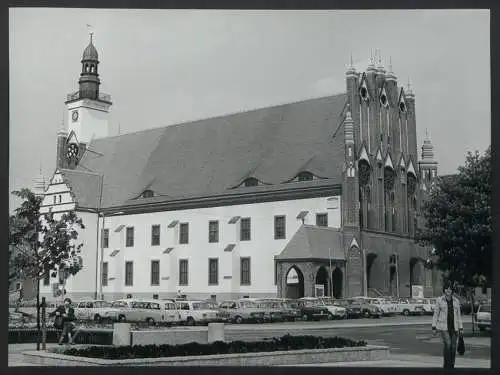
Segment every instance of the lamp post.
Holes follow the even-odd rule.
[[[400,297],[399,286],[399,254],[396,254],[396,287],[397,295],[398,299]]]
[[[332,275],[333,277],[332,266],[332,260],[331,253],[331,249],[329,246],[329,269],[330,291],[330,295],[333,299],[333,280]]]

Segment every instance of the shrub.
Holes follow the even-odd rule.
[[[109,359],[155,358],[162,357],[190,356],[260,352],[265,352],[310,349],[354,347],[366,346],[366,341],[355,341],[350,339],[338,337],[296,336],[286,335],[280,338],[274,338],[270,340],[247,342],[242,341],[224,342],[215,342],[210,344],[190,343],[179,345],[158,345],[107,347],[90,347],[82,349],[71,348],[63,350],[63,354],[74,356]]]

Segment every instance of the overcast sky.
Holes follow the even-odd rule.
[[[101,91],[111,94],[113,102],[111,121],[113,131],[130,132],[196,119],[345,92],[345,71],[351,52],[358,68],[365,68],[372,49],[379,48],[387,66],[391,55],[394,74],[405,87],[410,77],[415,96],[419,153],[427,128],[435,147],[440,174],[452,173],[464,162],[466,151],[484,150],[490,145],[490,31],[489,10],[378,11],[275,11],[115,10],[17,8],[10,11],[10,190],[32,186],[40,168],[47,179],[55,170],[56,138],[65,110],[66,94],[77,90],[81,56],[89,41],[87,23],[92,25],[100,62]]]

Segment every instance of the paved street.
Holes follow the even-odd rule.
[[[289,333],[295,335],[341,336],[358,340],[366,340],[368,344],[389,346],[391,350],[391,361],[384,363],[388,366],[413,366],[418,362],[427,367],[440,367],[442,351],[442,345],[439,337],[433,337],[430,327],[431,317],[394,317],[390,318],[313,322],[278,323],[257,325],[250,324],[238,325],[227,325],[225,335],[227,340],[255,340],[280,336]],[[486,367],[490,358],[490,337],[486,334],[477,335],[473,337],[466,337],[472,335],[472,325],[466,321],[464,325],[465,333],[466,353],[464,357],[457,357],[457,366],[466,367],[477,366]],[[28,350],[34,350],[36,344],[24,344],[20,345],[9,345],[9,366],[16,366],[29,365],[24,362],[21,353]],[[353,366],[353,364],[329,364],[333,366]],[[182,327],[187,330],[200,329],[199,327]],[[367,366],[371,363],[365,363],[360,365]]]

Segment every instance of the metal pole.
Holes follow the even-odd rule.
[[[105,216],[106,215],[102,214],[102,222],[103,220],[102,227],[101,235],[100,252],[100,276],[99,289],[100,297],[103,301],[104,300],[103,289],[103,264],[104,264],[103,260],[104,254],[103,239],[103,235],[105,223]]]
[[[36,350],[39,351],[40,349],[40,336],[41,332],[40,321],[40,269],[38,249],[38,222],[39,218],[36,218],[37,222],[35,224],[35,234],[34,249],[36,256],[36,260],[37,264],[36,268],[37,274],[37,295],[36,299],[37,317],[37,341]]]
[[[99,234],[99,227],[101,211],[102,204],[103,184],[103,180],[104,176],[102,173],[100,176],[100,189],[98,206],[97,213],[97,228],[96,259],[96,266],[97,268],[99,248],[100,246],[101,250],[101,268],[100,272],[101,276],[101,280],[99,282],[99,273],[96,268],[96,280],[95,299],[97,299],[98,291],[98,285],[100,285],[100,293],[102,297],[102,240],[103,242],[102,230]],[[99,237],[101,242],[101,245],[99,245]],[[104,227],[104,218],[103,220],[103,229]]]
[[[97,268],[99,253],[98,248],[99,250],[99,239],[100,239],[102,243],[102,233],[100,237],[99,231],[100,223],[100,218],[99,216],[100,214],[98,210],[97,215],[97,223],[96,240],[97,244],[96,253],[96,270],[95,287],[95,291],[94,298],[97,299],[98,297],[98,272]]]
[[[397,295],[398,299],[400,297],[399,286],[399,256],[400,255],[396,254],[396,283],[397,281],[396,287]]]
[[[46,350],[46,305],[46,298],[44,297],[42,297],[42,305],[41,303],[42,311],[42,350]]]
[[[332,275],[333,277],[332,268],[331,250],[330,246],[329,249],[329,271],[330,289],[330,293],[329,293],[332,298],[333,298],[333,280]]]
[[[366,253],[365,249],[362,250],[363,258],[363,281],[364,297],[366,297],[368,296],[367,292],[368,290],[367,277],[367,260]]]

